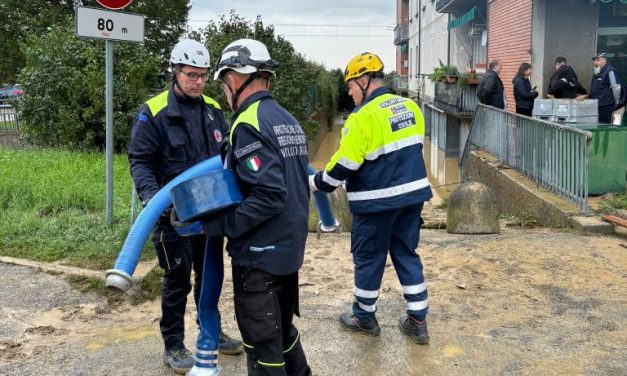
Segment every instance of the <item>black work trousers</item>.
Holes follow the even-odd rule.
[[[197,306],[199,300],[201,287],[203,262],[207,238],[203,235],[197,235],[185,237],[181,237],[172,229],[165,226],[159,226],[153,233],[153,241],[158,258],[160,267],[165,271],[161,294],[161,302],[162,316],[160,322],[160,329],[166,350],[176,350],[184,347],[184,337],[185,331],[184,318],[188,295],[192,289],[191,280],[191,271],[194,270],[194,298]],[[211,238],[212,248],[223,250],[223,238]]]
[[[298,330],[292,323],[294,314],[299,315],[298,308],[298,272],[283,276],[274,275],[255,268],[234,266],[232,268],[234,291],[234,301],[236,317],[247,355],[249,376],[271,376],[280,375],[299,376],[312,375],[301,344]]]
[[[602,106],[598,107],[598,122],[600,123],[604,123],[611,124],[612,122],[612,114],[614,107],[614,105],[610,105],[608,106]]]

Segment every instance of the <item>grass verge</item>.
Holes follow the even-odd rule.
[[[602,213],[612,213],[617,210],[627,210],[627,194],[620,194],[614,193],[616,194],[608,194],[603,200],[601,204],[600,209]]]
[[[0,149],[0,231],[0,255],[29,259],[46,262],[56,262],[85,268],[105,270],[112,266],[130,229],[129,216],[132,184],[126,155],[116,155],[114,159],[114,203],[113,222],[110,226],[105,223],[105,153],[74,152],[59,150],[10,150]],[[142,254],[143,259],[154,259],[154,250],[145,250]]]
[[[109,305],[117,305],[122,303],[139,304],[147,301],[151,301],[160,297],[161,289],[161,283],[163,276],[163,269],[156,267],[136,283],[127,293],[113,292],[107,289],[104,280],[99,278],[87,276],[73,275],[69,275],[65,277],[72,287],[77,290],[84,293],[89,292],[94,292],[99,294],[106,298]]]

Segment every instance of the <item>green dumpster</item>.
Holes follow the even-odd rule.
[[[627,185],[627,127],[602,124],[575,123],[567,125],[591,132],[592,136],[588,154],[589,158],[588,174],[589,178],[589,185],[588,189],[590,195],[598,195],[611,192],[621,193],[625,192]]]

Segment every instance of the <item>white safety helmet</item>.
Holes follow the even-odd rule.
[[[208,68],[210,65],[210,59],[209,52],[203,44],[195,40],[189,39],[185,39],[178,42],[174,47],[171,53],[170,61],[172,65],[181,64],[201,68]]]
[[[241,39],[231,43],[223,50],[219,61],[217,62],[214,75],[214,80],[218,80],[223,72],[230,69],[242,74],[251,74],[255,72],[270,72],[272,75],[278,66],[276,62],[272,60],[266,46],[262,43],[256,40],[250,39]]]

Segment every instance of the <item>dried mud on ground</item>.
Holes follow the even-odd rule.
[[[382,328],[382,336],[374,338],[341,331],[336,318],[351,304],[353,281],[349,234],[325,234],[318,240],[314,233],[309,237],[304,265],[301,271],[301,318],[297,320],[307,355],[316,375],[627,375],[627,299],[625,239],[613,236],[590,236],[549,229],[525,229],[503,226],[500,235],[466,236],[449,234],[442,230],[422,230],[419,250],[425,266],[430,302],[429,328],[432,340],[429,346],[417,346],[401,335],[398,329],[398,318],[404,311],[401,289],[390,261],[385,272],[377,314]],[[46,274],[34,268],[0,263],[0,375],[172,375],[161,363],[160,354],[162,346],[158,331],[159,301],[134,306],[124,305],[111,308],[101,296],[74,291],[60,274]],[[232,335],[238,335],[233,315],[230,273],[227,269],[221,304],[225,330]],[[245,375],[244,357],[220,356],[224,375]],[[187,345],[193,349],[197,330],[194,324],[194,306],[190,299],[187,311]],[[442,214],[428,204],[425,214],[427,218],[442,218]]]

